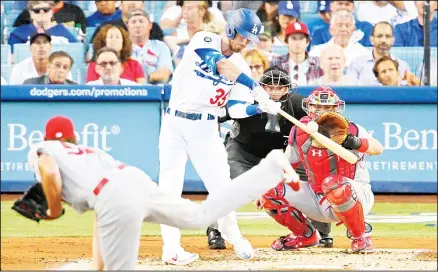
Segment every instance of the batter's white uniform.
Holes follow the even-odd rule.
[[[226,188],[209,195],[206,201],[199,205],[191,201],[171,196],[162,190],[152,181],[148,175],[136,167],[130,166],[120,169],[121,163],[100,149],[92,148],[54,141],[46,141],[34,144],[28,154],[28,160],[38,182],[42,182],[38,164],[38,155],[47,154],[54,158],[59,168],[62,181],[62,199],[80,213],[90,210],[95,210],[97,216],[98,234],[103,260],[108,270],[134,270],[137,262],[141,230],[143,221],[161,223],[181,228],[198,228],[205,227],[231,211],[253,200],[280,181],[283,173],[283,167],[278,159],[282,156],[287,163],[286,157],[281,153],[272,153],[254,170]],[[97,195],[93,192],[103,179],[109,180]]]
[[[333,209],[329,208],[330,205],[326,199],[321,205],[318,205],[323,195],[316,194],[311,188],[309,183],[301,181],[301,186],[299,191],[294,191],[287,185],[285,197],[289,204],[299,210],[309,218],[321,222],[325,222],[327,223],[340,221],[337,216],[333,213]],[[361,159],[358,162],[356,166],[354,180],[351,182],[357,195],[357,199],[361,202],[365,216],[369,213],[373,206],[374,202],[374,195],[371,189],[369,173],[364,158],[365,154],[361,153],[358,153]],[[300,158],[295,140],[293,144],[287,147],[286,154],[291,163],[296,163],[300,162]],[[370,138],[370,136],[366,130],[361,125],[355,124],[358,128],[358,138]],[[313,155],[317,156],[319,155],[316,151]]]
[[[221,76],[213,74],[195,51],[196,49],[210,48],[221,52],[221,36],[208,32],[202,31],[195,34],[186,49],[183,58],[174,73],[172,83],[172,91],[167,112],[163,119],[159,142],[159,156],[160,162],[159,187],[175,196],[181,196],[183,188],[186,163],[189,157],[198,174],[204,183],[209,193],[216,191],[231,182],[229,166],[227,162],[227,153],[218,131],[217,115],[221,115],[222,107],[226,104],[230,94],[234,97],[244,96],[249,92],[248,88],[240,84],[235,84]],[[234,245],[241,237],[234,211],[219,221],[219,229],[224,239]],[[182,249],[180,245],[180,230],[162,225],[161,230],[163,241],[163,254],[168,255],[174,255],[178,251]],[[250,76],[250,68],[240,53],[235,53],[227,59],[238,67],[246,74]],[[198,114],[200,120],[190,120],[177,115]],[[229,201],[228,196],[223,202]]]

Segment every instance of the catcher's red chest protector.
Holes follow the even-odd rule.
[[[305,132],[297,127],[295,127],[296,131],[296,135],[295,138],[301,161],[308,177],[308,181],[311,185],[314,192],[322,194],[321,183],[327,176],[336,174],[344,176],[354,180],[356,164],[352,165],[329,150],[324,148],[319,148],[312,146],[312,138]],[[358,133],[358,127],[352,123],[349,123],[349,132],[356,137]],[[312,120],[310,117],[303,117],[300,121],[306,124]]]

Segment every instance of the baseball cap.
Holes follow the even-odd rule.
[[[297,33],[301,33],[307,35],[309,38],[310,36],[310,35],[308,27],[302,22],[293,22],[295,23],[290,23],[285,30],[285,41],[286,43],[289,36],[289,35]]]
[[[67,117],[63,116],[55,116],[50,119],[46,124],[45,135],[45,139],[54,139],[69,138],[73,138],[75,137],[74,130],[74,126],[72,120]]]
[[[33,34],[30,39],[30,44],[32,44],[35,40],[37,37],[42,36],[46,37],[49,42],[51,42],[51,40],[52,40],[50,35],[48,33],[44,32],[38,32],[34,34]]]
[[[128,22],[130,18],[134,16],[142,16],[146,17],[150,22],[150,16],[148,12],[142,9],[136,9],[134,10],[128,14],[127,18]]]
[[[318,12],[330,12],[330,1],[326,0],[327,1],[320,0],[316,3],[318,4],[317,7]]]
[[[299,18],[300,14],[300,5],[299,1],[280,1],[278,7],[278,14],[280,15],[284,15],[291,16],[297,18]]]

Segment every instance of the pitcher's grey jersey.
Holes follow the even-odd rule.
[[[54,158],[59,168],[62,180],[62,196],[64,201],[68,203],[80,213],[82,213],[93,208],[94,202],[94,196],[93,191],[103,178],[111,178],[111,172],[117,168],[121,163],[105,152],[100,149],[58,141],[44,141],[33,145],[28,154],[28,161],[37,181],[41,183],[41,174],[38,165],[38,158],[40,154],[47,154]]]

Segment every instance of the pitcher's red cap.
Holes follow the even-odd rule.
[[[56,116],[52,118],[46,123],[45,139],[50,139],[72,138],[74,138],[75,134],[74,133],[74,126],[72,120],[67,117],[63,116]]]

